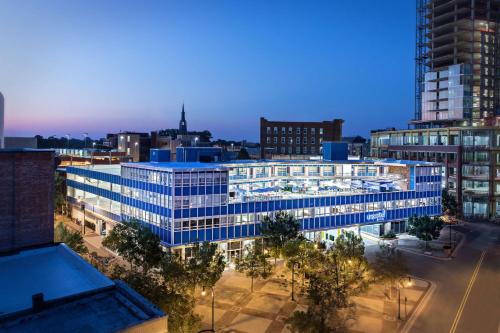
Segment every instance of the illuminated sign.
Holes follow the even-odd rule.
[[[384,210],[380,210],[382,211],[378,211],[367,213],[366,216],[366,220],[369,221],[382,221],[386,219],[386,211]]]

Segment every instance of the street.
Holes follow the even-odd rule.
[[[436,287],[435,291],[414,322],[408,332],[421,333],[433,333],[437,332],[464,333],[478,332],[485,333],[495,333],[499,332],[500,308],[500,290],[498,286],[500,279],[500,226],[489,223],[469,223],[465,225],[456,227],[457,231],[464,233],[465,239],[462,245],[455,253],[455,258],[449,261],[439,260],[419,255],[405,254],[412,274],[431,281],[435,283]]]

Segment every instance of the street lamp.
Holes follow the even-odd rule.
[[[195,146],[196,148],[197,144],[197,143],[199,139],[200,138],[196,137],[194,138]]]
[[[215,327],[214,322],[215,324],[214,317],[214,312],[215,302],[214,293],[214,289],[213,287],[209,287],[211,291],[212,303],[212,314],[211,331],[214,332],[215,332]],[[202,296],[206,296],[207,293],[204,286],[201,293]]]
[[[400,310],[401,306],[401,298],[400,291],[401,287],[399,286],[403,286],[404,289],[404,281],[402,284],[401,280],[403,279],[401,279],[398,284],[398,320],[401,320]],[[411,287],[412,286],[412,282],[411,277],[408,276],[407,279],[408,279],[407,283],[407,287]],[[405,320],[406,318],[406,303],[407,299],[405,296]]]
[[[84,237],[85,233],[85,220],[86,216],[85,207],[85,203],[79,198],[78,197],[77,201],[80,205],[80,208],[83,213],[82,231],[82,234]]]

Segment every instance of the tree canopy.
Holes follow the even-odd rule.
[[[64,243],[76,252],[80,254],[84,254],[88,253],[88,248],[85,246],[84,241],[82,236],[79,232],[70,230],[66,226],[63,222],[59,222],[54,230],[54,242],[60,242]]]
[[[427,246],[428,242],[438,238],[440,234],[443,224],[442,220],[438,217],[432,218],[428,216],[414,216],[408,219],[408,234],[412,235],[416,237],[421,240],[425,241]]]

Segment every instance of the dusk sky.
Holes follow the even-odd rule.
[[[6,135],[32,136],[36,134],[80,137],[84,131],[94,138],[122,130],[147,131],[178,126],[181,106],[184,100],[189,130],[211,130],[215,138],[257,140],[259,119],[314,121],[344,118],[344,135],[368,135],[370,129],[392,126],[404,129],[413,114],[415,3],[411,0],[376,1],[371,0],[349,1],[105,1],[58,1],[0,0],[0,29],[2,33],[0,49],[0,90],[6,99]]]

